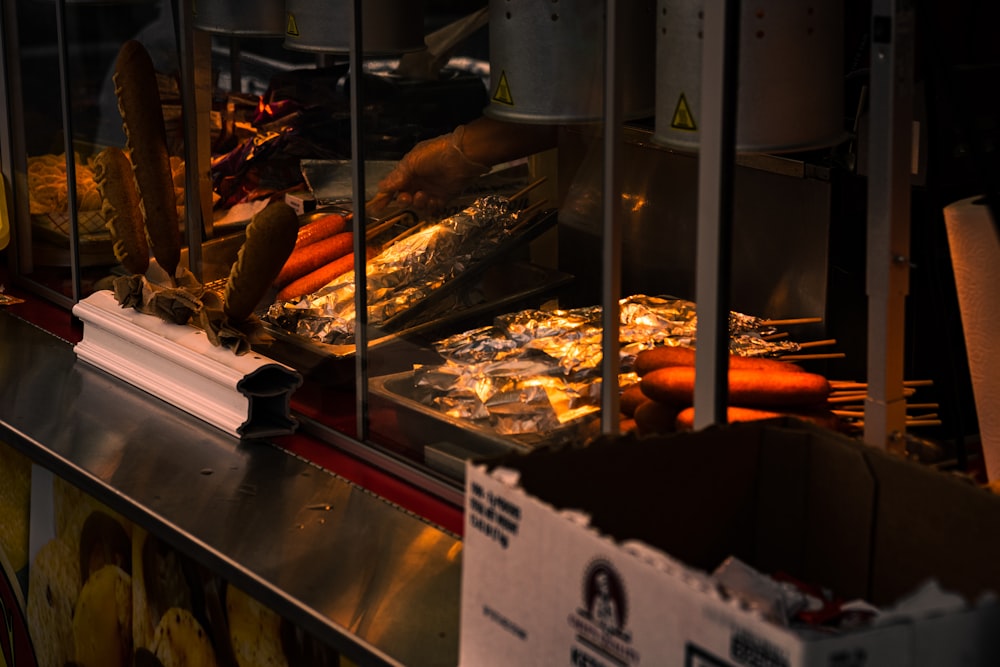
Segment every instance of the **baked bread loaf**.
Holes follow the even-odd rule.
[[[239,667],[288,667],[281,640],[281,617],[275,612],[229,583],[226,589],[226,608],[231,646],[237,663]]]
[[[186,667],[194,665],[212,667],[217,664],[214,649],[205,630],[195,616],[188,610],[174,607],[167,610],[156,627],[151,651],[164,667]]]
[[[149,265],[149,249],[139,196],[136,186],[132,163],[122,149],[115,147],[107,147],[96,156],[94,164],[94,176],[102,201],[101,211],[110,234],[115,256],[130,274],[145,274]]]
[[[32,465],[31,460],[17,450],[4,444],[0,444],[0,518],[0,546],[14,571],[19,571],[28,564],[29,536],[29,517],[25,509],[30,503]]]
[[[77,600],[72,623],[75,651],[75,664],[87,666],[98,665],[105,667],[125,667],[132,664],[132,594],[131,577],[117,565],[105,565],[92,574],[84,585]]]
[[[173,278],[180,260],[181,240],[170,160],[167,147],[165,126],[155,71],[150,56],[142,44],[130,39],[121,48],[117,57],[113,79],[144,218],[152,255],[161,267]]]
[[[65,541],[58,537],[50,540],[41,547],[30,565],[26,609],[27,620],[39,667],[62,667],[73,662],[75,654],[73,635],[73,610],[80,592],[81,584],[77,554]]]

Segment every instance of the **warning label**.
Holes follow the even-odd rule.
[[[294,15],[290,11],[287,15],[286,30],[286,34],[292,36],[299,36],[300,34],[297,26],[297,22]]]
[[[492,99],[497,102],[513,106],[514,103],[510,88],[505,71],[501,71],[500,77],[495,91],[493,95]]]
[[[675,129],[690,131],[697,131],[697,126],[683,91],[679,97],[678,101],[673,114],[670,126]]]

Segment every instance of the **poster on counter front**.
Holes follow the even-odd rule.
[[[331,667],[341,665],[339,655],[272,610],[165,542],[51,471],[12,456],[12,449],[0,443],[0,546],[18,608],[16,615],[7,614],[11,605],[0,576],[0,610],[11,628],[11,617],[21,618],[22,638],[15,637],[14,652],[8,649],[7,633],[0,633],[0,667],[279,667],[300,666]]]

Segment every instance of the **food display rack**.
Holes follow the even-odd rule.
[[[0,439],[245,588],[256,597],[359,664],[451,665],[456,662],[461,535],[306,460],[275,442],[238,442],[116,379],[76,364],[71,345],[16,316],[0,311],[0,362],[5,380],[0,385]],[[870,269],[883,272],[871,302],[869,371],[881,394],[873,394],[866,441],[879,448],[898,443],[897,406],[902,338],[900,307],[906,293],[906,255],[897,245],[906,241],[905,172],[907,153],[901,133],[908,129],[911,7],[889,0],[877,0],[872,15],[896,39],[877,41],[878,65],[873,72],[872,132],[873,165]],[[328,446],[340,449],[453,509],[462,505],[461,487],[381,451],[368,442],[371,392],[384,399],[389,380],[368,377],[380,345],[370,345],[362,328],[359,354],[345,354],[356,388],[347,413],[356,418],[356,428],[334,433],[326,424],[307,434],[309,452]],[[605,360],[617,359],[617,303],[621,292],[622,222],[617,202],[621,194],[620,111],[612,102],[605,110],[602,234],[601,304],[607,317]],[[719,286],[728,279],[725,224],[726,146],[700,166],[701,201],[712,204],[699,219],[699,302],[706,306],[706,332],[729,305]],[[206,77],[211,70],[207,38],[181,18],[183,100],[188,109],[189,163],[203,167],[208,158]],[[29,295],[66,307],[80,300],[87,286],[81,282],[80,238],[71,232],[68,246],[70,296],[32,278],[30,238],[17,238],[17,223],[9,255],[11,282]],[[194,194],[187,212],[188,260],[193,267],[212,267],[214,243],[204,237],[211,209],[205,169],[189,169],[186,186]],[[27,151],[14,111],[8,105],[0,109],[0,166],[8,182],[17,185]],[[20,47],[11,27],[17,25],[16,3],[6,3],[1,21],[4,59],[0,82],[6,91],[20,89]],[[60,30],[58,46],[66,136],[72,137],[69,48],[64,33],[68,1],[54,3]],[[364,218],[363,146],[359,141],[363,96],[353,87],[352,139],[358,158],[353,179],[358,218]],[[718,401],[718,341],[703,346],[698,403]],[[727,56],[722,26],[733,3],[711,6],[706,43],[720,65]],[[325,525],[301,520],[332,495],[342,499],[343,513]],[[623,36],[607,33],[609,64],[603,85],[612,101],[617,83],[615,49]],[[428,456],[454,473],[466,451],[438,447]],[[472,453],[491,457],[509,444],[482,433]],[[617,429],[615,410],[605,410],[601,429],[612,435]],[[616,383],[604,385],[604,406],[617,406]],[[716,131],[721,135],[732,118],[719,108]],[[15,196],[11,220],[28,220]],[[730,84],[719,71],[710,84],[720,90]],[[349,57],[356,67],[362,58],[356,41]],[[209,503],[226,505],[227,512],[203,512]],[[186,17],[194,3],[177,3]],[[607,11],[614,17],[618,2],[610,0]],[[878,251],[887,239],[894,252]]]

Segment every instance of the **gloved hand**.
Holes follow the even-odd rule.
[[[401,206],[433,211],[443,208],[450,200],[460,193],[478,177],[490,170],[489,166],[474,162],[465,155],[462,148],[465,127],[460,125],[451,133],[420,142],[411,149],[391,172],[380,181],[378,194],[368,206],[375,212],[386,206],[395,196],[395,202]]]

